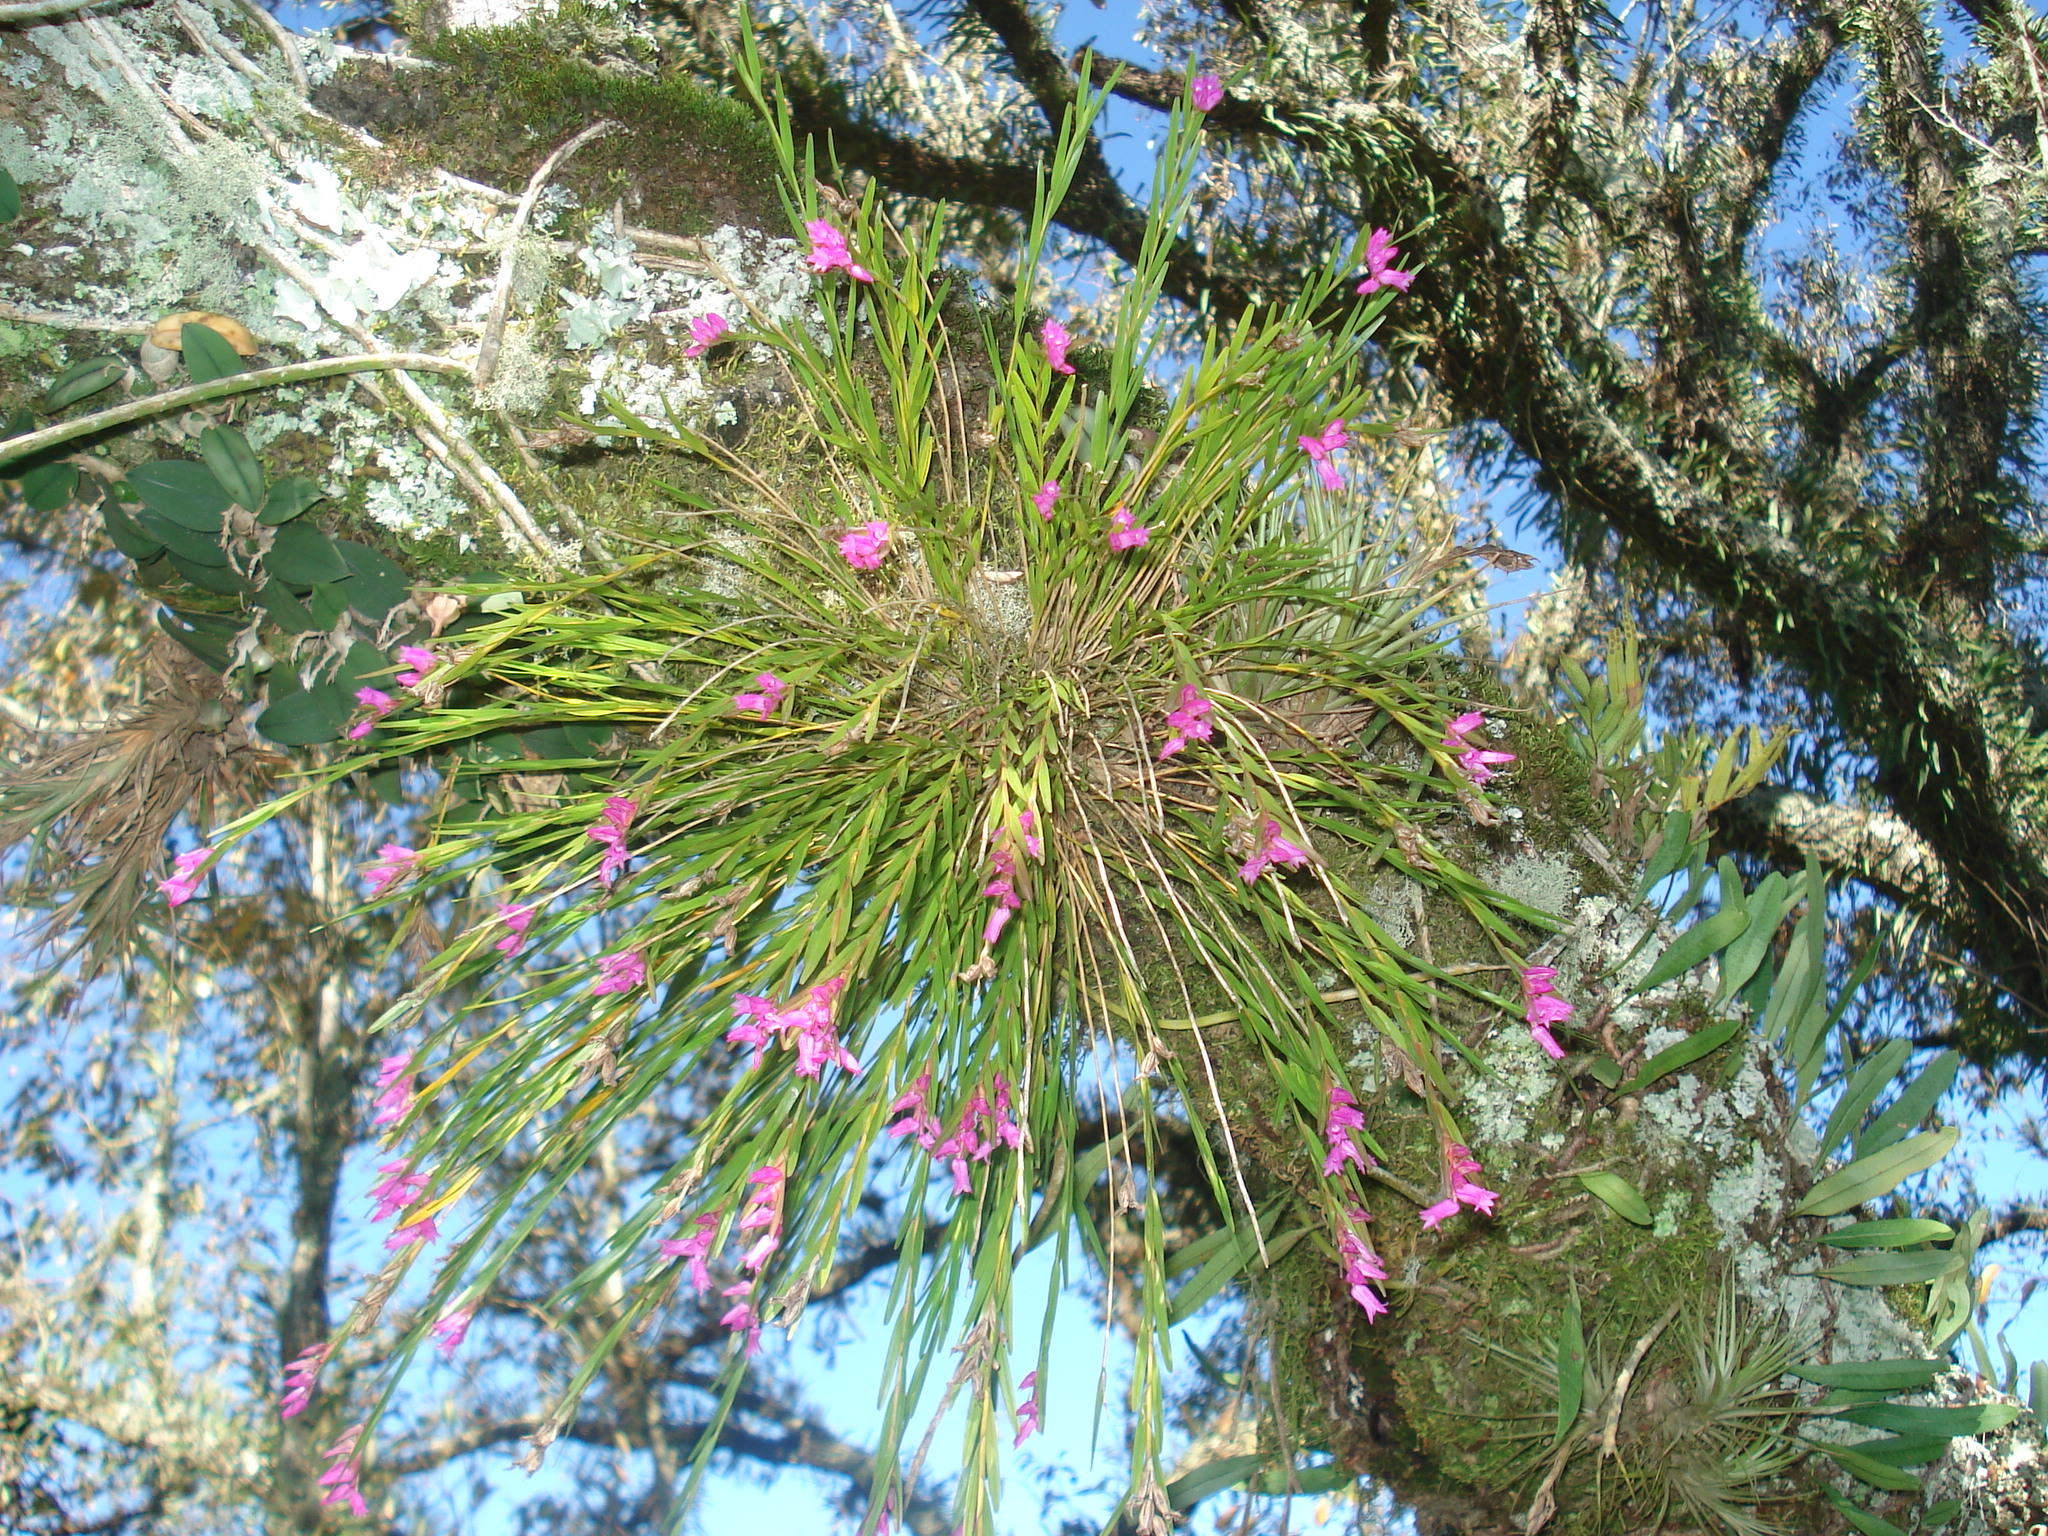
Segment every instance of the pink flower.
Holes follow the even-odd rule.
[[[755,1170],[748,1178],[754,1189],[749,1195],[737,1225],[738,1232],[758,1231],[762,1234],[749,1248],[741,1261],[741,1268],[757,1275],[778,1247],[782,1224],[782,1207],[786,1179],[785,1170],[771,1162]]]
[[[1042,519],[1051,520],[1054,514],[1054,506],[1060,492],[1059,483],[1055,480],[1049,480],[1036,492],[1030,498]]]
[[[1056,319],[1048,318],[1041,329],[1041,339],[1045,347],[1049,364],[1053,371],[1072,376],[1076,370],[1067,360],[1067,353],[1072,341],[1071,335]]]
[[[730,328],[722,315],[714,312],[692,321],[689,328],[694,340],[682,350],[684,358],[697,358],[702,356],[723,337]]]
[[[840,552],[853,569],[875,570],[880,567],[891,539],[892,525],[884,520],[872,520],[857,528],[851,529],[841,535],[838,542]]]
[[[377,1128],[402,1121],[411,1109],[414,1097],[411,1075],[414,1053],[409,1051],[381,1059],[378,1085],[379,1092],[374,1102],[378,1106],[371,1124]]]
[[[873,274],[853,261],[845,235],[827,220],[807,221],[806,230],[813,244],[807,258],[813,270],[820,273],[843,268],[856,282],[873,283]]]
[[[1021,909],[1024,899],[1016,887],[1018,876],[1016,855],[1005,833],[1004,838],[992,851],[990,857],[995,877],[980,893],[997,903],[991,911],[984,929],[983,941],[988,947],[995,944],[1015,911]],[[1019,825],[1024,834],[1025,851],[1032,857],[1043,857],[1043,840],[1032,831],[1035,821],[1034,813],[1028,809],[1019,814]]]
[[[379,857],[365,871],[372,898],[382,896],[394,885],[416,870],[421,856],[418,852],[394,843],[388,843],[378,848]]]
[[[359,1423],[350,1428],[321,1454],[331,1463],[329,1467],[317,1480],[317,1485],[325,1491],[320,1499],[323,1506],[345,1503],[356,1518],[367,1517],[367,1507],[358,1487],[358,1469],[356,1461],[356,1446],[364,1426]]]
[[[1364,1115],[1356,1106],[1356,1098],[1342,1086],[1332,1085],[1328,1091],[1328,1114],[1323,1132],[1328,1150],[1323,1167],[1324,1177],[1336,1176],[1347,1162],[1356,1162],[1362,1169],[1370,1166],[1369,1158],[1357,1147],[1350,1132],[1365,1125]]]
[[[1109,535],[1108,541],[1111,551],[1120,553],[1147,544],[1150,534],[1150,529],[1136,523],[1130,511],[1124,507],[1119,507],[1111,513],[1112,530]]]
[[[1395,269],[1391,265],[1399,255],[1399,248],[1392,243],[1390,232],[1383,228],[1376,228],[1370,234],[1365,257],[1366,277],[1357,286],[1357,294],[1368,295],[1385,286],[1407,292],[1414,273]]]
[[[202,846],[176,856],[173,862],[173,874],[157,880],[158,890],[165,898],[168,906],[175,908],[190,900],[195,894],[204,877],[204,870],[213,854],[210,848]]]
[[[1191,84],[1191,99],[1196,110],[1206,113],[1212,111],[1223,100],[1224,90],[1220,79],[1213,75],[1204,74],[1194,78]]]
[[[1529,1024],[1532,1037],[1553,1059],[1562,1059],[1566,1053],[1553,1036],[1550,1026],[1562,1023],[1572,1016],[1575,1006],[1552,992],[1556,972],[1553,967],[1530,967],[1522,969],[1521,978],[1525,1001],[1525,1021]]]
[[[365,686],[358,689],[355,695],[358,705],[371,711],[370,715],[350,726],[346,733],[347,739],[360,740],[368,736],[378,723],[396,707],[396,700],[390,695],[372,687]]]
[[[499,903],[497,907],[497,916],[508,931],[493,944],[497,950],[509,957],[521,953],[536,911],[531,905]]]
[[[890,1104],[888,1113],[904,1115],[903,1119],[887,1127],[886,1134],[894,1139],[912,1135],[927,1152],[934,1149],[943,1130],[942,1125],[927,1107],[927,1098],[931,1087],[932,1073],[928,1067],[901,1096]]]
[[[1293,843],[1282,835],[1282,828],[1278,822],[1269,818],[1265,823],[1261,847],[1240,867],[1239,876],[1248,885],[1254,883],[1271,865],[1297,867],[1310,861],[1311,855],[1307,849]]]
[[[1158,755],[1158,761],[1164,761],[1184,750],[1190,741],[1208,741],[1213,735],[1213,726],[1208,718],[1213,708],[1212,701],[1203,696],[1196,685],[1188,684],[1180,687],[1178,707],[1168,712],[1166,719],[1171,732]]]
[[[760,691],[735,694],[732,705],[737,713],[754,715],[765,721],[776,712],[788,691],[788,685],[771,673],[766,672],[756,675],[756,688]]]
[[[586,835],[606,848],[599,869],[600,882],[608,889],[614,884],[621,869],[629,862],[630,854],[626,844],[627,833],[638,808],[636,800],[615,794],[604,801],[599,821],[586,830]]]
[[[1297,443],[1309,456],[1325,488],[1334,492],[1343,488],[1343,480],[1330,457],[1348,445],[1348,439],[1342,419],[1335,419],[1319,434],[1298,436]]]
[[[1346,1213],[1347,1220],[1339,1235],[1338,1248],[1344,1263],[1342,1279],[1352,1297],[1365,1312],[1370,1322],[1388,1311],[1386,1303],[1374,1287],[1387,1279],[1383,1265],[1365,1238],[1364,1227],[1372,1218],[1363,1207],[1352,1207]]]
[[[645,984],[647,977],[644,955],[637,948],[624,951],[604,956],[599,961],[599,979],[593,989],[593,996],[625,993]]]
[[[689,1277],[694,1290],[700,1295],[707,1293],[711,1285],[707,1258],[716,1241],[719,1218],[716,1213],[706,1213],[695,1218],[696,1230],[687,1238],[663,1240],[657,1245],[662,1256],[687,1260]]]
[[[380,1166],[378,1172],[384,1176],[381,1181],[371,1186],[368,1193],[374,1204],[371,1221],[380,1222],[395,1216],[414,1203],[428,1182],[428,1174],[411,1172],[411,1160],[405,1157]]]
[[[1041,1406],[1038,1398],[1036,1370],[1021,1379],[1018,1385],[1023,1398],[1018,1407],[1016,1417],[1017,1429],[1012,1449],[1018,1448],[1033,1434],[1040,1431]]]
[[[737,1302],[720,1319],[721,1324],[736,1332],[744,1331],[747,1337],[746,1352],[751,1357],[759,1348],[760,1320],[750,1301],[744,1299]],[[749,1297],[753,1288],[753,1282],[741,1282],[725,1289],[720,1293],[728,1299]]]
[[[434,670],[440,663],[439,655],[430,648],[413,645],[405,645],[400,648],[399,657],[404,666],[409,669],[398,674],[396,680],[404,688],[417,689],[424,680],[426,674]]]
[[[307,1349],[287,1364],[284,1371],[284,1389],[280,1399],[280,1418],[290,1419],[305,1410],[315,1389],[318,1377],[329,1355],[330,1345],[323,1343]]]
[[[440,1235],[436,1221],[431,1217],[424,1217],[414,1222],[400,1226],[387,1236],[383,1246],[387,1252],[396,1252],[417,1243],[431,1243],[437,1241]]]
[[[1425,1209],[1420,1216],[1426,1228],[1434,1228],[1463,1206],[1493,1215],[1498,1194],[1477,1184],[1474,1179],[1482,1170],[1465,1145],[1449,1144],[1446,1149],[1446,1162],[1450,1180],[1450,1193],[1446,1199]]]
[[[1482,786],[1495,776],[1497,767],[1516,760],[1516,754],[1473,746],[1466,738],[1470,732],[1481,729],[1485,716],[1480,711],[1470,711],[1456,717],[1447,724],[1442,745],[1448,750],[1458,753],[1457,763],[1475,786]]]
[[[1426,1229],[1434,1229],[1444,1220],[1456,1214],[1460,1208],[1459,1202],[1454,1198],[1446,1198],[1420,1211],[1421,1222]]]
[[[445,1361],[450,1361],[463,1342],[475,1311],[475,1305],[465,1307],[448,1313],[431,1325],[430,1332],[435,1338],[434,1348]]]
[[[796,1075],[817,1078],[825,1065],[837,1065],[856,1076],[864,1067],[838,1040],[834,1015],[836,997],[846,984],[846,978],[835,978],[811,988],[806,1000],[780,1010],[765,996],[744,994],[735,997],[734,1009],[743,1018],[724,1035],[727,1043],[755,1045],[757,1067],[771,1044],[792,1045],[797,1053]]]

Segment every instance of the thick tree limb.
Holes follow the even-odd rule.
[[[1812,856],[1828,870],[1858,881],[1896,903],[1938,911],[1955,902],[1956,892],[1933,848],[1900,818],[1885,812],[1827,801],[1784,786],[1768,785],[1723,808],[1716,820],[1716,831],[1730,845],[1795,866]]]

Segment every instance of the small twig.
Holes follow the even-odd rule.
[[[0,300],[0,319],[68,331],[92,331],[116,334],[145,335],[153,329],[153,323],[145,321],[133,322],[111,320],[98,317],[32,309]]]
[[[567,159],[579,148],[594,139],[618,130],[622,125],[606,118],[584,128],[556,148],[533,173],[515,210],[505,240],[486,327],[474,371],[474,383],[479,390],[488,384],[493,375],[508,315],[519,241],[547,184]]]
[[[310,94],[311,87],[295,39],[268,10],[254,0],[236,0],[241,9],[269,35],[283,57],[294,88],[299,97],[304,98]]]
[[[1606,1416],[1600,1437],[1598,1459],[1603,1460],[1615,1454],[1619,1422],[1633,1377],[1654,1342],[1678,1315],[1683,1303],[1674,1303],[1663,1315],[1633,1346],[1627,1360],[1617,1375],[1609,1397]]]
[[[117,72],[145,102],[154,107],[162,119],[171,147],[182,155],[191,156],[197,153],[196,147],[186,135],[176,116],[166,109],[162,96],[135,68],[118,42],[95,17],[81,18],[80,25],[105,51]]]
[[[98,2],[98,0],[22,0],[22,3],[0,4],[0,26],[16,22],[41,20],[67,14]]]

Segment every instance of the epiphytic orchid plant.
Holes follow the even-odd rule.
[[[1482,785],[1507,762],[1430,637],[1423,598],[1370,535],[1341,530],[1327,500],[1380,429],[1357,420],[1351,368],[1379,313],[1406,285],[1384,231],[1366,232],[1300,292],[1203,339],[1198,359],[1164,400],[1147,378],[1165,261],[1200,159],[1204,87],[1172,113],[1145,247],[1094,345],[1028,308],[1037,256],[1104,94],[1084,94],[1048,167],[1011,303],[979,304],[940,261],[942,212],[914,231],[818,206],[815,178],[754,63],[753,82],[779,138],[790,213],[816,276],[816,309],[796,324],[733,312],[700,342],[766,348],[791,389],[796,454],[777,465],[677,420],[652,422],[616,403],[596,430],[685,466],[675,547],[597,580],[530,587],[432,644],[408,645],[390,690],[365,689],[353,758],[440,763],[461,792],[418,848],[389,843],[365,861],[366,896],[391,903],[451,896],[468,919],[378,1025],[392,1040],[375,1100],[391,1149],[374,1194],[394,1258],[351,1326],[357,1330],[410,1266],[431,1270],[432,1299],[407,1347],[457,1348],[476,1303],[576,1169],[642,1105],[713,1068],[731,1083],[675,1163],[556,1306],[606,1297],[613,1326],[553,1411],[563,1423],[614,1345],[686,1287],[730,1333],[735,1377],[770,1329],[794,1327],[870,1190],[888,1191],[901,1242],[871,1524],[917,1475],[909,1414],[949,1341],[960,1353],[948,1398],[972,1402],[957,1517],[969,1534],[991,1529],[999,1438],[1035,1427],[1049,1359],[1013,1359],[1014,1274],[1025,1249],[1073,1230],[1103,1180],[1144,1233],[1135,1287],[1130,1519],[1162,1530],[1163,1381],[1171,1292],[1154,1152],[1165,1087],[1197,1139],[1221,1218],[1260,1251],[1284,1199],[1369,1318],[1400,1302],[1365,1223],[1434,1224],[1493,1209],[1440,1064],[1446,998],[1511,1017],[1522,1006],[1547,1050],[1571,1011],[1524,954],[1548,920],[1492,893],[1444,852],[1430,829],[1483,812]],[[1498,952],[1479,964],[1442,967],[1402,948],[1366,890],[1388,872],[1467,915]],[[1396,1064],[1428,1133],[1397,1148],[1374,1139],[1353,1090],[1362,1056]],[[373,1420],[336,1443],[328,1490],[345,1503],[376,1441]],[[293,1368],[286,1411],[304,1408],[344,1335]],[[530,1176],[470,1197],[514,1144],[539,1148]],[[561,776],[553,797],[498,792],[539,773]],[[165,885],[182,901],[204,856]]]

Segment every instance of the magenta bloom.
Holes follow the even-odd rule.
[[[730,327],[722,315],[714,312],[692,321],[689,328],[694,340],[682,350],[686,359],[701,357],[726,334]]]
[[[416,1221],[400,1226],[387,1236],[383,1246],[387,1252],[397,1252],[417,1242],[430,1243],[437,1241],[440,1235],[436,1221],[431,1217],[424,1217]]]
[[[1003,840],[991,851],[990,861],[996,877],[980,893],[995,901],[984,928],[983,941],[986,946],[994,946],[1016,910],[1021,909],[1024,898],[1017,888],[1018,874],[1015,852],[1005,833]],[[1025,852],[1033,858],[1043,857],[1043,839],[1034,833],[1035,815],[1027,808],[1019,815],[1019,826],[1024,833]]]
[[[687,1238],[662,1240],[657,1246],[664,1257],[686,1259],[692,1288],[700,1295],[707,1293],[711,1286],[707,1260],[716,1239],[719,1218],[716,1213],[705,1213],[695,1219],[696,1230]]]
[[[202,846],[176,856],[173,862],[173,873],[156,882],[169,907],[176,908],[192,898],[203,881],[205,868],[213,853],[210,848]]]
[[[411,1159],[403,1158],[381,1165],[378,1171],[384,1176],[381,1181],[371,1186],[368,1193],[374,1204],[371,1221],[381,1222],[397,1215],[414,1203],[428,1182],[428,1174],[411,1172]]]
[[[1342,419],[1332,420],[1321,434],[1297,436],[1297,443],[1309,456],[1324,487],[1332,492],[1343,488],[1343,480],[1332,460],[1332,454],[1347,446],[1348,440]]]
[[[1239,877],[1248,885],[1254,883],[1271,865],[1297,867],[1310,861],[1311,855],[1307,849],[1293,843],[1282,835],[1282,828],[1278,822],[1269,818],[1265,823],[1262,842],[1259,848],[1240,868]]]
[[[1119,553],[1144,545],[1149,541],[1150,529],[1136,523],[1132,514],[1126,507],[1119,507],[1111,513],[1112,528],[1108,540],[1110,551]]]
[[[741,1268],[757,1275],[778,1247],[782,1225],[782,1206],[786,1181],[785,1170],[771,1161],[749,1174],[749,1181],[754,1187],[748,1197],[737,1225],[738,1232],[758,1232],[762,1234],[749,1248],[741,1261]]]
[[[1054,516],[1054,506],[1060,493],[1059,483],[1055,480],[1049,480],[1036,492],[1030,498],[1042,519],[1049,520]]]
[[[358,705],[371,711],[369,715],[350,726],[346,733],[347,739],[360,740],[368,736],[378,723],[396,707],[396,700],[385,692],[365,685],[357,690],[356,698]]]
[[[1525,1002],[1525,1021],[1529,1024],[1532,1037],[1552,1059],[1562,1059],[1566,1052],[1552,1035],[1551,1026],[1565,1022],[1574,1013],[1574,1005],[1555,995],[1552,989],[1556,973],[1552,967],[1527,967],[1521,973]]]
[[[599,961],[599,979],[593,989],[593,996],[625,993],[645,984],[647,977],[644,955],[637,948],[601,957]]]
[[[1213,708],[1212,702],[1201,693],[1196,685],[1186,684],[1179,689],[1179,706],[1168,712],[1166,719],[1171,732],[1158,755],[1158,761],[1164,761],[1184,750],[1191,741],[1207,741],[1213,736],[1213,724],[1208,718]]]
[[[812,243],[808,258],[814,272],[823,273],[842,268],[857,282],[873,283],[873,274],[853,260],[845,235],[827,220],[807,221],[806,230]]]
[[[615,883],[619,873],[629,861],[630,854],[626,844],[627,833],[638,808],[637,802],[631,798],[614,795],[604,801],[599,821],[587,829],[586,835],[604,845],[605,851],[599,869],[600,882],[608,889]]]
[[[463,1342],[476,1308],[472,1305],[448,1313],[431,1325],[430,1332],[435,1338],[434,1348],[445,1361],[450,1361]]]
[[[934,1149],[943,1130],[942,1124],[930,1111],[927,1105],[932,1076],[928,1067],[901,1096],[891,1103],[888,1113],[904,1115],[903,1119],[887,1127],[886,1134],[892,1138],[911,1136],[928,1152]]]
[[[1346,1212],[1347,1222],[1339,1234],[1338,1249],[1344,1264],[1342,1279],[1352,1297],[1365,1312],[1370,1322],[1388,1311],[1386,1303],[1374,1287],[1387,1278],[1383,1265],[1371,1248],[1364,1235],[1364,1225],[1372,1219],[1364,1207],[1352,1207]],[[1450,1202],[1454,1211],[1457,1203]]]
[[[1021,1379],[1018,1385],[1023,1398],[1019,1405],[1016,1417],[1017,1427],[1013,1448],[1020,1447],[1031,1435],[1040,1431],[1041,1406],[1038,1398],[1036,1370]]]
[[[1366,276],[1357,286],[1357,294],[1368,295],[1385,286],[1407,292],[1414,272],[1395,270],[1391,264],[1399,257],[1399,248],[1392,243],[1390,232],[1383,228],[1376,228],[1370,233],[1365,258]]]
[[[372,898],[382,896],[394,885],[416,870],[421,856],[418,852],[393,843],[387,843],[378,849],[379,858],[367,868],[366,874]]]
[[[1071,334],[1055,319],[1048,318],[1041,329],[1041,339],[1045,347],[1049,364],[1053,371],[1072,376],[1076,370],[1066,359],[1072,340]]]
[[[1325,1178],[1339,1174],[1346,1163],[1357,1163],[1362,1169],[1370,1166],[1369,1160],[1352,1139],[1351,1131],[1364,1127],[1365,1120],[1354,1096],[1342,1086],[1332,1085],[1328,1091],[1328,1114],[1323,1132],[1328,1150],[1322,1169]]]
[[[414,1053],[409,1051],[381,1059],[378,1086],[379,1092],[374,1102],[377,1107],[371,1125],[379,1127],[401,1122],[410,1110],[414,1100],[411,1072]]]
[[[315,1389],[318,1377],[329,1355],[330,1345],[325,1343],[307,1349],[287,1364],[284,1371],[284,1389],[280,1399],[280,1418],[290,1419],[305,1410]]]
[[[1497,767],[1516,760],[1516,754],[1474,746],[1466,739],[1469,733],[1481,728],[1485,717],[1480,711],[1469,711],[1448,722],[1442,744],[1448,750],[1458,753],[1457,763],[1475,786],[1482,786],[1495,776]]]
[[[891,538],[893,526],[885,520],[872,520],[842,534],[838,542],[839,550],[850,566],[856,569],[873,570],[880,568]]]
[[[417,689],[424,680],[425,676],[436,668],[440,663],[439,655],[430,648],[413,645],[405,645],[400,648],[399,659],[407,669],[398,673],[396,680],[405,689]]]
[[[1224,89],[1219,78],[1213,75],[1205,74],[1194,78],[1191,84],[1191,99],[1196,110],[1206,113],[1212,111],[1223,99]]]
[[[323,1506],[345,1503],[356,1518],[367,1517],[367,1507],[358,1487],[358,1470],[356,1462],[356,1446],[364,1426],[358,1422],[322,1453],[331,1464],[316,1481],[324,1491],[320,1500]]]
[[[804,1001],[779,1010],[766,996],[747,994],[735,996],[734,1009],[742,1017],[724,1035],[728,1043],[756,1046],[756,1067],[764,1060],[768,1047],[778,1043],[793,1046],[797,1053],[796,1075],[817,1078],[826,1065],[837,1065],[856,1076],[864,1067],[839,1041],[834,1015],[836,997],[846,984],[846,978],[834,978],[811,988]]]
[[[1451,1187],[1446,1199],[1425,1209],[1420,1215],[1425,1227],[1434,1228],[1462,1207],[1468,1207],[1489,1216],[1494,1214],[1498,1194],[1477,1184],[1474,1179],[1481,1171],[1480,1165],[1465,1146],[1451,1143],[1446,1150],[1446,1161]]]
[[[496,914],[508,931],[495,942],[494,947],[509,957],[520,953],[535,915],[535,910],[531,905],[499,903]]]
[[[774,714],[788,691],[788,685],[771,673],[766,672],[756,675],[756,691],[744,692],[734,695],[733,706],[736,712],[755,715],[759,719],[766,720]]]

